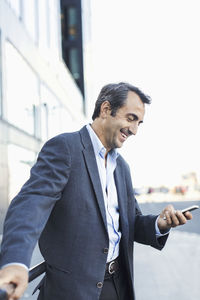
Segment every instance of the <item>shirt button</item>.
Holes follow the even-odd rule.
[[[103,287],[103,283],[102,282],[98,282],[97,284],[97,288],[99,288],[99,289]]]
[[[109,249],[108,248],[104,248],[103,251],[103,253],[107,254]]]

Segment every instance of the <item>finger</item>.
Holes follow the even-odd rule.
[[[180,221],[177,215],[177,211],[173,211],[173,213],[172,211],[170,215],[171,217],[172,223],[172,227],[176,227],[181,224],[183,223],[180,223]]]
[[[187,220],[191,220],[192,218],[193,217],[191,212],[188,211],[184,213],[184,217],[185,216]]]
[[[168,205],[167,205],[165,209],[170,212],[174,212],[175,210],[174,206],[170,204]]]
[[[181,211],[177,210],[176,213],[176,215],[179,221],[179,225],[181,225],[186,224],[187,220],[185,216]]]
[[[170,206],[169,208],[168,206],[164,213],[165,214],[165,218],[164,218],[169,226],[174,227],[178,226],[179,222],[178,218],[176,216],[176,212],[173,207],[174,206]]]
[[[170,212],[169,211],[165,211],[165,219],[167,223],[167,224],[171,226],[172,222],[170,215]]]
[[[18,299],[22,296],[24,292],[27,287],[28,284],[26,283],[20,283],[20,284],[16,286],[12,295],[12,296],[14,299]]]
[[[171,222],[171,217],[170,217],[173,212],[175,212],[175,210],[173,206],[174,205],[168,204],[170,205],[167,205],[163,212],[164,214],[164,220],[167,220],[167,223],[170,224],[171,224],[172,220]]]
[[[7,284],[6,285],[6,290],[8,294],[8,295],[12,295],[13,294],[16,287],[16,285],[11,283]]]
[[[5,294],[4,298],[2,298],[3,296],[2,294],[1,299],[11,299],[10,296],[11,298],[14,291],[14,287],[15,288],[13,284],[4,283],[6,284],[1,284],[1,290],[5,291],[6,295]]]

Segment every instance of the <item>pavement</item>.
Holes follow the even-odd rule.
[[[160,251],[148,246],[135,243],[134,261],[135,277],[135,284],[136,300],[162,299],[163,300],[200,300],[200,234],[200,210],[198,210],[193,213],[193,220],[189,222],[185,225],[171,230],[171,232],[164,250]],[[159,213],[162,207],[165,207],[165,203],[143,203],[140,205],[144,214],[149,213]],[[31,295],[34,288],[41,279],[37,279],[30,283],[22,299],[36,300],[38,293],[33,296]],[[34,265],[40,262],[42,259],[37,246],[33,254],[32,263]],[[175,203],[173,204],[177,209],[186,207],[195,204],[199,204],[199,201]]]
[[[200,209],[193,212],[193,219],[185,225],[172,229],[165,247],[161,252],[151,247],[135,243],[135,254],[134,252],[135,262],[134,266],[135,270],[135,282],[136,300],[158,299],[167,300],[200,300],[200,217]],[[149,214],[147,213],[158,214],[168,203],[158,203],[153,202],[139,204],[143,214]],[[200,205],[200,201],[185,201],[181,202],[176,202],[172,203],[176,209],[182,209],[192,205]]]
[[[200,300],[200,234],[177,231],[174,229],[171,233],[165,248],[161,251],[139,244],[135,244],[135,283],[136,299],[139,300],[155,299],[170,300]]]

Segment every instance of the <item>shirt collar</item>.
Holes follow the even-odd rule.
[[[89,123],[86,127],[89,133],[92,143],[94,149],[95,155],[99,155],[103,158],[105,157],[106,149],[103,145],[102,143]],[[111,155],[112,159],[115,160],[116,160],[119,154],[116,149],[111,149],[108,154]]]

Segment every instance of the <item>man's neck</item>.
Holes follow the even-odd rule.
[[[104,135],[103,130],[99,123],[100,123],[96,118],[91,125],[91,126],[95,133],[98,137],[101,142],[105,148],[106,149],[105,158],[105,167],[106,165],[107,158],[108,152],[112,149],[107,149],[106,144],[105,146]]]

